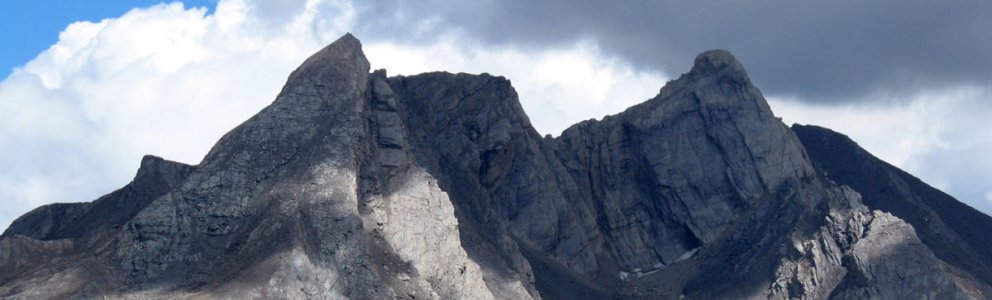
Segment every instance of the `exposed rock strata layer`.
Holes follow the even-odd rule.
[[[968,221],[927,221],[954,218],[955,212],[934,205],[961,205],[952,199],[933,200],[932,192],[893,168],[874,167],[894,179],[880,183],[899,194],[862,193],[864,178],[826,174],[881,163],[859,156],[829,157],[833,142],[813,143],[834,136],[785,127],[774,115],[735,57],[722,49],[701,53],[690,71],[663,87],[658,96],[618,114],[576,124],[556,138],[541,137],[530,124],[508,79],[486,75],[435,73],[388,78],[383,70],[371,72],[358,40],[348,34],[311,57],[293,73],[274,103],[223,137],[200,164],[192,167],[147,156],[132,184],[90,203],[46,205],[20,218],[0,238],[0,297],[21,298],[123,297],[190,298],[518,299],[687,298],[821,299],[828,298],[989,298],[992,257],[975,231],[992,228],[989,217],[967,212]]]

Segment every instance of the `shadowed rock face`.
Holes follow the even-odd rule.
[[[146,157],[133,183],[91,203],[45,205],[18,219],[0,238],[0,297],[27,298],[111,297],[132,298],[285,298],[432,299],[775,298],[983,298],[990,294],[987,266],[991,260],[973,233],[991,223],[983,214],[923,230],[913,214],[889,207],[931,207],[930,216],[951,219],[956,211],[933,207],[938,203],[960,204],[951,198],[930,201],[931,193],[914,181],[896,197],[860,196],[862,177],[822,175],[832,167],[879,163],[838,151],[840,158],[820,159],[833,145],[811,144],[800,128],[791,130],[776,119],[738,60],[725,50],[701,53],[690,71],[663,87],[658,96],[618,114],[576,124],[556,138],[541,137],[530,124],[509,81],[499,76],[440,73],[389,77],[383,69],[371,73],[358,40],[348,34],[306,60],[295,72],[272,104],[224,136],[197,167]],[[884,181],[881,185],[906,185],[908,175],[886,166],[899,181]],[[953,245],[941,246],[937,241],[948,235]]]
[[[138,171],[133,181],[121,189],[89,203],[62,203],[43,206],[19,218],[4,232],[4,236],[13,235],[21,235],[40,240],[52,240],[90,237],[95,234],[124,224],[156,198],[176,187],[195,168],[184,164],[165,160],[148,154],[142,160]]]

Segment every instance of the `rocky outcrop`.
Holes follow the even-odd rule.
[[[79,238],[122,225],[155,199],[172,189],[192,171],[194,167],[148,155],[143,158],[138,171],[133,181],[121,189],[92,202],[84,203],[62,203],[43,206],[15,220],[3,235],[21,235],[40,240],[53,240],[71,238]]]
[[[938,259],[931,252],[918,238],[910,225],[890,214],[876,210],[869,210],[861,204],[851,207],[832,207],[823,226],[810,236],[793,236],[791,248],[786,251],[776,272],[776,280],[767,294],[768,298],[785,299],[798,296],[809,299],[835,298],[840,299],[902,299],[915,298],[938,299],[958,299],[981,298],[983,294],[971,290],[967,279],[957,277],[955,270]],[[844,188],[849,197],[858,197],[852,190]]]
[[[926,184],[909,174],[876,158],[847,137],[825,128],[815,126],[793,125],[792,129],[803,143],[820,176],[857,190],[863,196],[863,201],[869,208],[887,212],[912,225],[923,244],[939,259],[973,277],[984,284],[972,284],[975,288],[987,285],[992,279],[992,240],[984,237],[992,226],[992,218],[960,202],[948,195]],[[992,294],[986,287],[982,292],[987,295]]]
[[[734,217],[770,192],[777,190],[785,179],[808,180],[812,175],[812,167],[806,162],[801,145],[773,115],[755,87],[751,85],[739,62],[726,52],[717,50],[700,54],[691,72],[666,85],[656,98],[598,122],[585,122],[566,130],[555,144],[555,149],[582,197],[596,209],[595,215],[602,216],[599,225],[611,248],[620,271],[630,273],[636,269],[647,270],[672,264],[684,254],[704,244],[715,241],[733,222]]]
[[[68,203],[47,205],[34,210],[15,220],[0,238],[0,297],[12,296],[25,299],[61,298],[73,296],[89,297],[104,294],[100,290],[108,271],[106,267],[107,261],[97,254],[111,251],[114,246],[113,238],[125,224],[154,200],[174,188],[193,171],[194,167],[152,156],[145,156],[133,181],[120,189],[89,203]]]
[[[476,299],[799,298],[981,298],[989,294],[989,281],[977,267],[969,268],[945,253],[958,246],[939,248],[930,241],[960,227],[922,232],[904,213],[878,206],[879,198],[835,183],[824,172],[815,150],[776,118],[742,66],[728,51],[714,50],[699,55],[690,71],[663,87],[658,96],[618,114],[573,125],[556,138],[540,136],[530,124],[508,79],[487,75],[437,73],[389,77],[383,69],[371,73],[359,41],[348,34],[306,60],[295,72],[272,104],[224,136],[198,165],[191,167],[147,156],[133,183],[94,202],[46,206],[19,218],[0,239],[0,297],[240,298]],[[987,263],[966,234],[954,235],[973,252],[967,259]]]

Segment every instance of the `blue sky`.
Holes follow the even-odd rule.
[[[0,77],[5,77],[16,67],[21,66],[58,41],[58,34],[70,24],[79,21],[86,21],[97,22],[105,18],[110,18],[120,16],[132,8],[148,6],[162,2],[153,0],[105,1],[57,0],[33,0],[31,1],[3,1],[0,5],[0,46]],[[190,0],[182,1],[186,7],[206,7],[211,9],[216,5],[217,0]]]
[[[575,122],[618,112],[654,96],[666,81],[689,69],[696,54],[714,48],[729,49],[740,59],[776,114],[788,123],[817,124],[846,134],[872,153],[987,214],[992,208],[992,101],[992,1],[961,1],[946,3],[922,0],[836,1],[799,5],[784,0],[710,1],[577,2],[564,0],[516,1],[203,0],[161,4],[155,1],[0,1],[0,231],[19,215],[46,203],[91,201],[128,183],[145,153],[190,164],[196,164],[222,135],[273,101],[289,73],[308,56],[348,31],[360,38],[373,68],[387,68],[391,76],[440,70],[501,75],[510,78],[533,125],[540,133],[556,135]]]

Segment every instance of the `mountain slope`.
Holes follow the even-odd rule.
[[[509,81],[501,76],[438,73],[389,77],[383,69],[371,73],[359,41],[347,34],[308,59],[291,76],[272,104],[224,136],[196,167],[147,158],[133,183],[90,204],[59,204],[38,209],[17,220],[0,239],[0,297],[243,298],[471,299],[806,298],[984,298],[992,290],[982,267],[966,268],[966,262],[990,263],[968,225],[982,228],[989,218],[917,234],[909,215],[877,203],[889,201],[868,192],[862,201],[858,185],[823,175],[821,150],[830,153],[829,145],[818,149],[777,120],[738,60],[724,50],[701,53],[689,72],[667,84],[656,97],[616,115],[573,125],[558,138],[542,137],[533,129]],[[934,241],[952,232],[956,246],[940,247]],[[963,261],[947,254],[961,249],[970,251]],[[950,219],[955,211],[936,215]]]
[[[874,157],[846,136],[821,127],[813,126],[793,125],[792,129],[803,143],[819,173],[838,184],[850,186],[862,195],[864,203],[871,208],[891,213],[911,224],[922,240],[939,258],[980,278],[985,282],[992,282],[992,240],[986,236],[992,229],[992,218],[958,201],[952,197],[928,185],[911,175]]]

